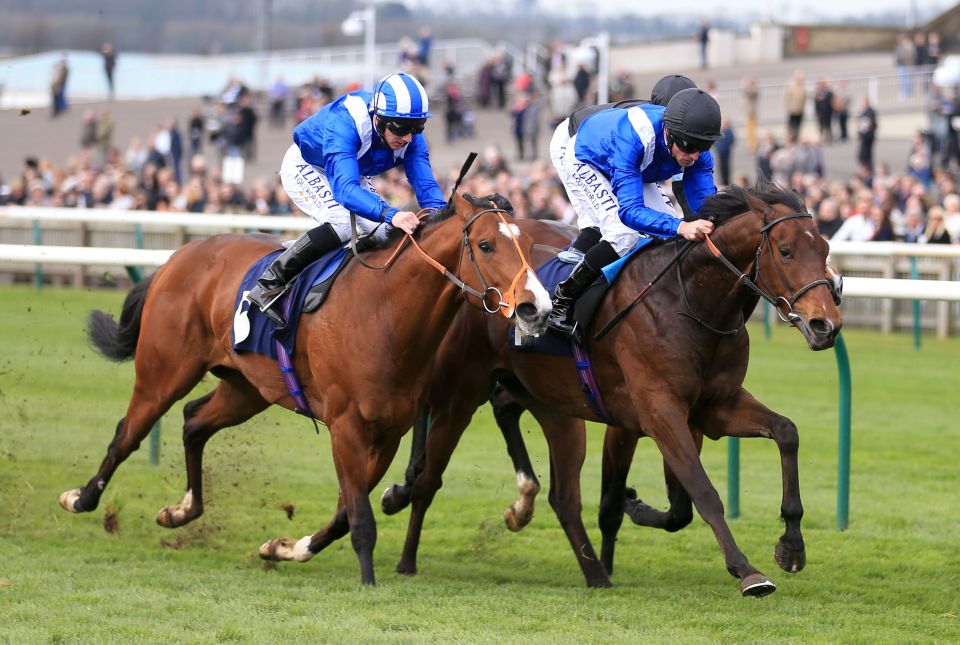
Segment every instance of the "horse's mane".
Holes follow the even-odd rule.
[[[475,197],[467,193],[462,193],[462,197],[472,205],[481,208],[494,208],[501,209],[512,215],[513,211],[512,205],[507,198],[500,194],[496,193],[480,197]],[[418,238],[424,231],[437,224],[448,219],[456,213],[455,200],[451,198],[443,208],[425,218],[416,233]],[[360,251],[375,250],[393,246],[405,233],[400,229],[394,228],[386,237],[376,240],[368,237],[359,247]]]
[[[806,212],[806,206],[798,193],[787,189],[772,181],[761,177],[753,188],[747,189],[736,186],[730,186],[707,198],[697,214],[697,219],[710,219],[718,226],[726,221],[751,209],[747,200],[748,195],[758,199],[768,204],[782,204],[797,212]]]

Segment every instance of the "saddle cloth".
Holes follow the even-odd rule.
[[[324,255],[302,271],[291,288],[278,302],[284,312],[285,325],[279,326],[245,299],[264,271],[283,250],[277,250],[259,259],[245,274],[235,298],[235,312],[233,324],[234,351],[259,353],[277,361],[278,356],[274,341],[278,341],[286,351],[288,356],[293,357],[296,334],[301,314],[316,310],[325,298],[334,280],[351,256],[346,248],[340,248]]]

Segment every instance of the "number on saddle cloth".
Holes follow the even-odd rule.
[[[256,307],[251,307],[245,297],[265,270],[281,251],[275,251],[259,259],[247,272],[236,295],[234,325],[234,351],[245,351],[261,354],[276,360],[278,356],[273,341],[278,340],[291,357],[292,356],[300,314],[314,312],[322,303],[336,278],[351,257],[346,248],[340,248],[326,254],[304,269],[298,276],[289,290],[281,299],[286,325],[279,327]]]

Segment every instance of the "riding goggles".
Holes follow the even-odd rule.
[[[704,152],[708,151],[712,146],[712,141],[690,138],[671,134],[671,139],[682,152],[689,154]]]
[[[411,134],[419,134],[424,131],[426,119],[404,119],[402,120],[385,120],[385,127],[394,135],[402,137]]]

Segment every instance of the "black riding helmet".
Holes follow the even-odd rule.
[[[715,141],[721,137],[721,114],[719,106],[714,98],[702,90],[693,88],[680,91],[669,100],[663,116],[663,120],[672,138],[681,138],[695,144],[701,142],[707,146],[702,149],[709,149],[709,142]]]
[[[675,74],[665,76],[658,80],[652,89],[650,98],[651,102],[657,105],[666,106],[671,98],[679,92],[685,89],[696,88],[696,84],[690,79],[682,75]]]

